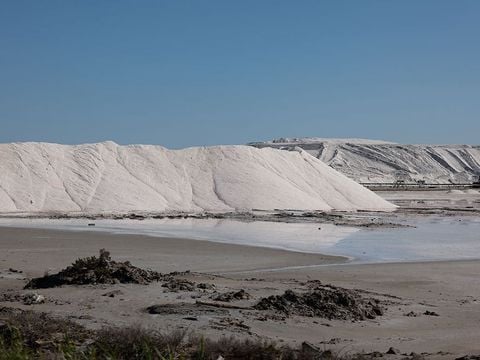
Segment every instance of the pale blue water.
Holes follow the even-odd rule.
[[[407,222],[417,228],[407,228],[372,230],[365,230],[354,233],[339,241],[331,248],[331,252],[354,257],[356,262],[400,262],[407,261],[480,259],[480,218],[470,217],[428,217],[413,219]]]
[[[295,251],[320,253],[347,256],[351,258],[353,263],[395,262],[472,259],[480,259],[480,217],[404,217],[397,220],[417,227],[409,228],[363,230],[327,224],[261,222],[245,222],[233,220],[201,219],[170,219],[137,221],[133,220],[95,220],[96,227],[87,227],[89,220],[10,219],[0,219],[0,226],[38,227],[65,230],[102,231],[117,233],[141,234],[162,237],[188,238],[236,244],[278,248]]]

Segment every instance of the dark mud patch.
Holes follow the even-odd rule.
[[[147,313],[157,315],[171,315],[194,316],[198,316],[207,314],[212,315],[212,314],[219,315],[225,315],[229,313],[227,309],[221,309],[211,306],[194,303],[176,303],[174,304],[162,304],[149,306],[146,310]]]

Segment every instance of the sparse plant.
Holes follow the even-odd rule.
[[[383,353],[371,353],[341,354],[305,343],[299,348],[286,345],[280,346],[273,342],[268,341],[229,337],[214,340],[190,334],[187,338],[185,331],[176,331],[165,333],[136,326],[127,328],[106,328],[96,331],[87,331],[82,327],[66,320],[57,319],[44,314],[38,314],[30,311],[10,310],[3,308],[0,312],[1,318],[5,320],[7,325],[0,328],[0,360],[19,360],[54,359],[78,360],[215,360],[222,358],[229,360],[368,360],[379,358]],[[414,354],[404,358],[419,360],[421,356]],[[58,334],[64,335],[58,339]]]

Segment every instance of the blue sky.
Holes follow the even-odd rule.
[[[284,136],[356,137],[380,139],[409,143],[480,143],[480,0],[408,0],[346,1],[220,0],[138,1],[0,0],[0,142],[39,141],[78,143],[111,140],[121,143],[153,143],[175,148],[197,145],[232,144]]]

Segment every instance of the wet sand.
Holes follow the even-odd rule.
[[[365,324],[337,324],[332,328],[322,329],[322,335],[331,338],[354,339],[350,344],[346,341],[341,344],[355,349],[380,350],[393,346],[407,353],[413,351],[418,353],[427,352],[442,358],[437,352],[447,352],[452,354],[445,354],[445,358],[452,359],[457,357],[451,355],[480,354],[480,279],[478,275],[480,270],[480,261],[444,261],[436,262],[333,266],[294,271],[281,271],[255,274],[270,281],[281,281],[292,277],[297,280],[318,279],[325,283],[330,283],[343,287],[390,295],[394,303],[384,316],[371,323]],[[296,336],[314,339],[309,329],[302,326],[296,329]],[[428,316],[422,315],[427,310],[437,312],[439,316]],[[403,316],[412,311],[420,316],[415,317]]]
[[[203,272],[239,271],[244,270],[264,269],[302,265],[327,264],[344,262],[347,258],[317,254],[294,252],[277,249],[227,244],[207,241],[157,237],[140,235],[114,234],[102,232],[61,231],[57,230],[0,227],[0,268],[20,268],[29,276],[41,276],[46,271],[57,271],[79,258],[98,254],[98,249],[107,248],[116,259],[128,260],[140,267],[149,268],[160,272],[183,271],[187,270]]]
[[[59,231],[40,229],[0,228],[0,294],[24,294],[25,278],[40,276],[46,271],[55,272],[68,265],[76,258],[95,255],[101,247],[108,249],[115,260],[128,260],[137,266],[165,272],[193,270],[181,276],[197,283],[204,282],[215,285],[217,293],[243,289],[252,295],[252,299],[235,302],[239,307],[251,305],[261,297],[281,293],[287,289],[305,290],[305,280],[316,280],[347,288],[360,289],[389,303],[385,316],[371,320],[355,322],[296,316],[265,320],[258,312],[238,309],[214,309],[210,312],[184,316],[176,314],[152,315],[145,313],[144,308],[154,304],[193,304],[197,301],[211,301],[212,291],[200,290],[181,292],[168,292],[158,283],[147,285],[117,285],[73,286],[36,291],[47,298],[47,303],[27,306],[18,301],[2,301],[0,305],[42,311],[73,319],[84,325],[94,328],[110,325],[122,326],[135,324],[163,330],[182,328],[215,337],[230,335],[272,339],[279,342],[300,343],[305,340],[322,347],[336,349],[344,353],[355,351],[385,351],[392,346],[404,352],[428,353],[427,358],[452,359],[464,354],[480,354],[480,261],[455,261],[420,263],[360,265],[347,265],[344,258],[184,239],[172,239],[133,235],[116,235],[105,233]],[[113,290],[120,290],[120,294],[114,297],[101,296]],[[422,315],[426,310],[436,312],[439,316]],[[20,273],[8,271],[10,267],[24,272]],[[404,316],[412,311],[417,317]],[[273,269],[288,268],[283,270],[269,271]]]

